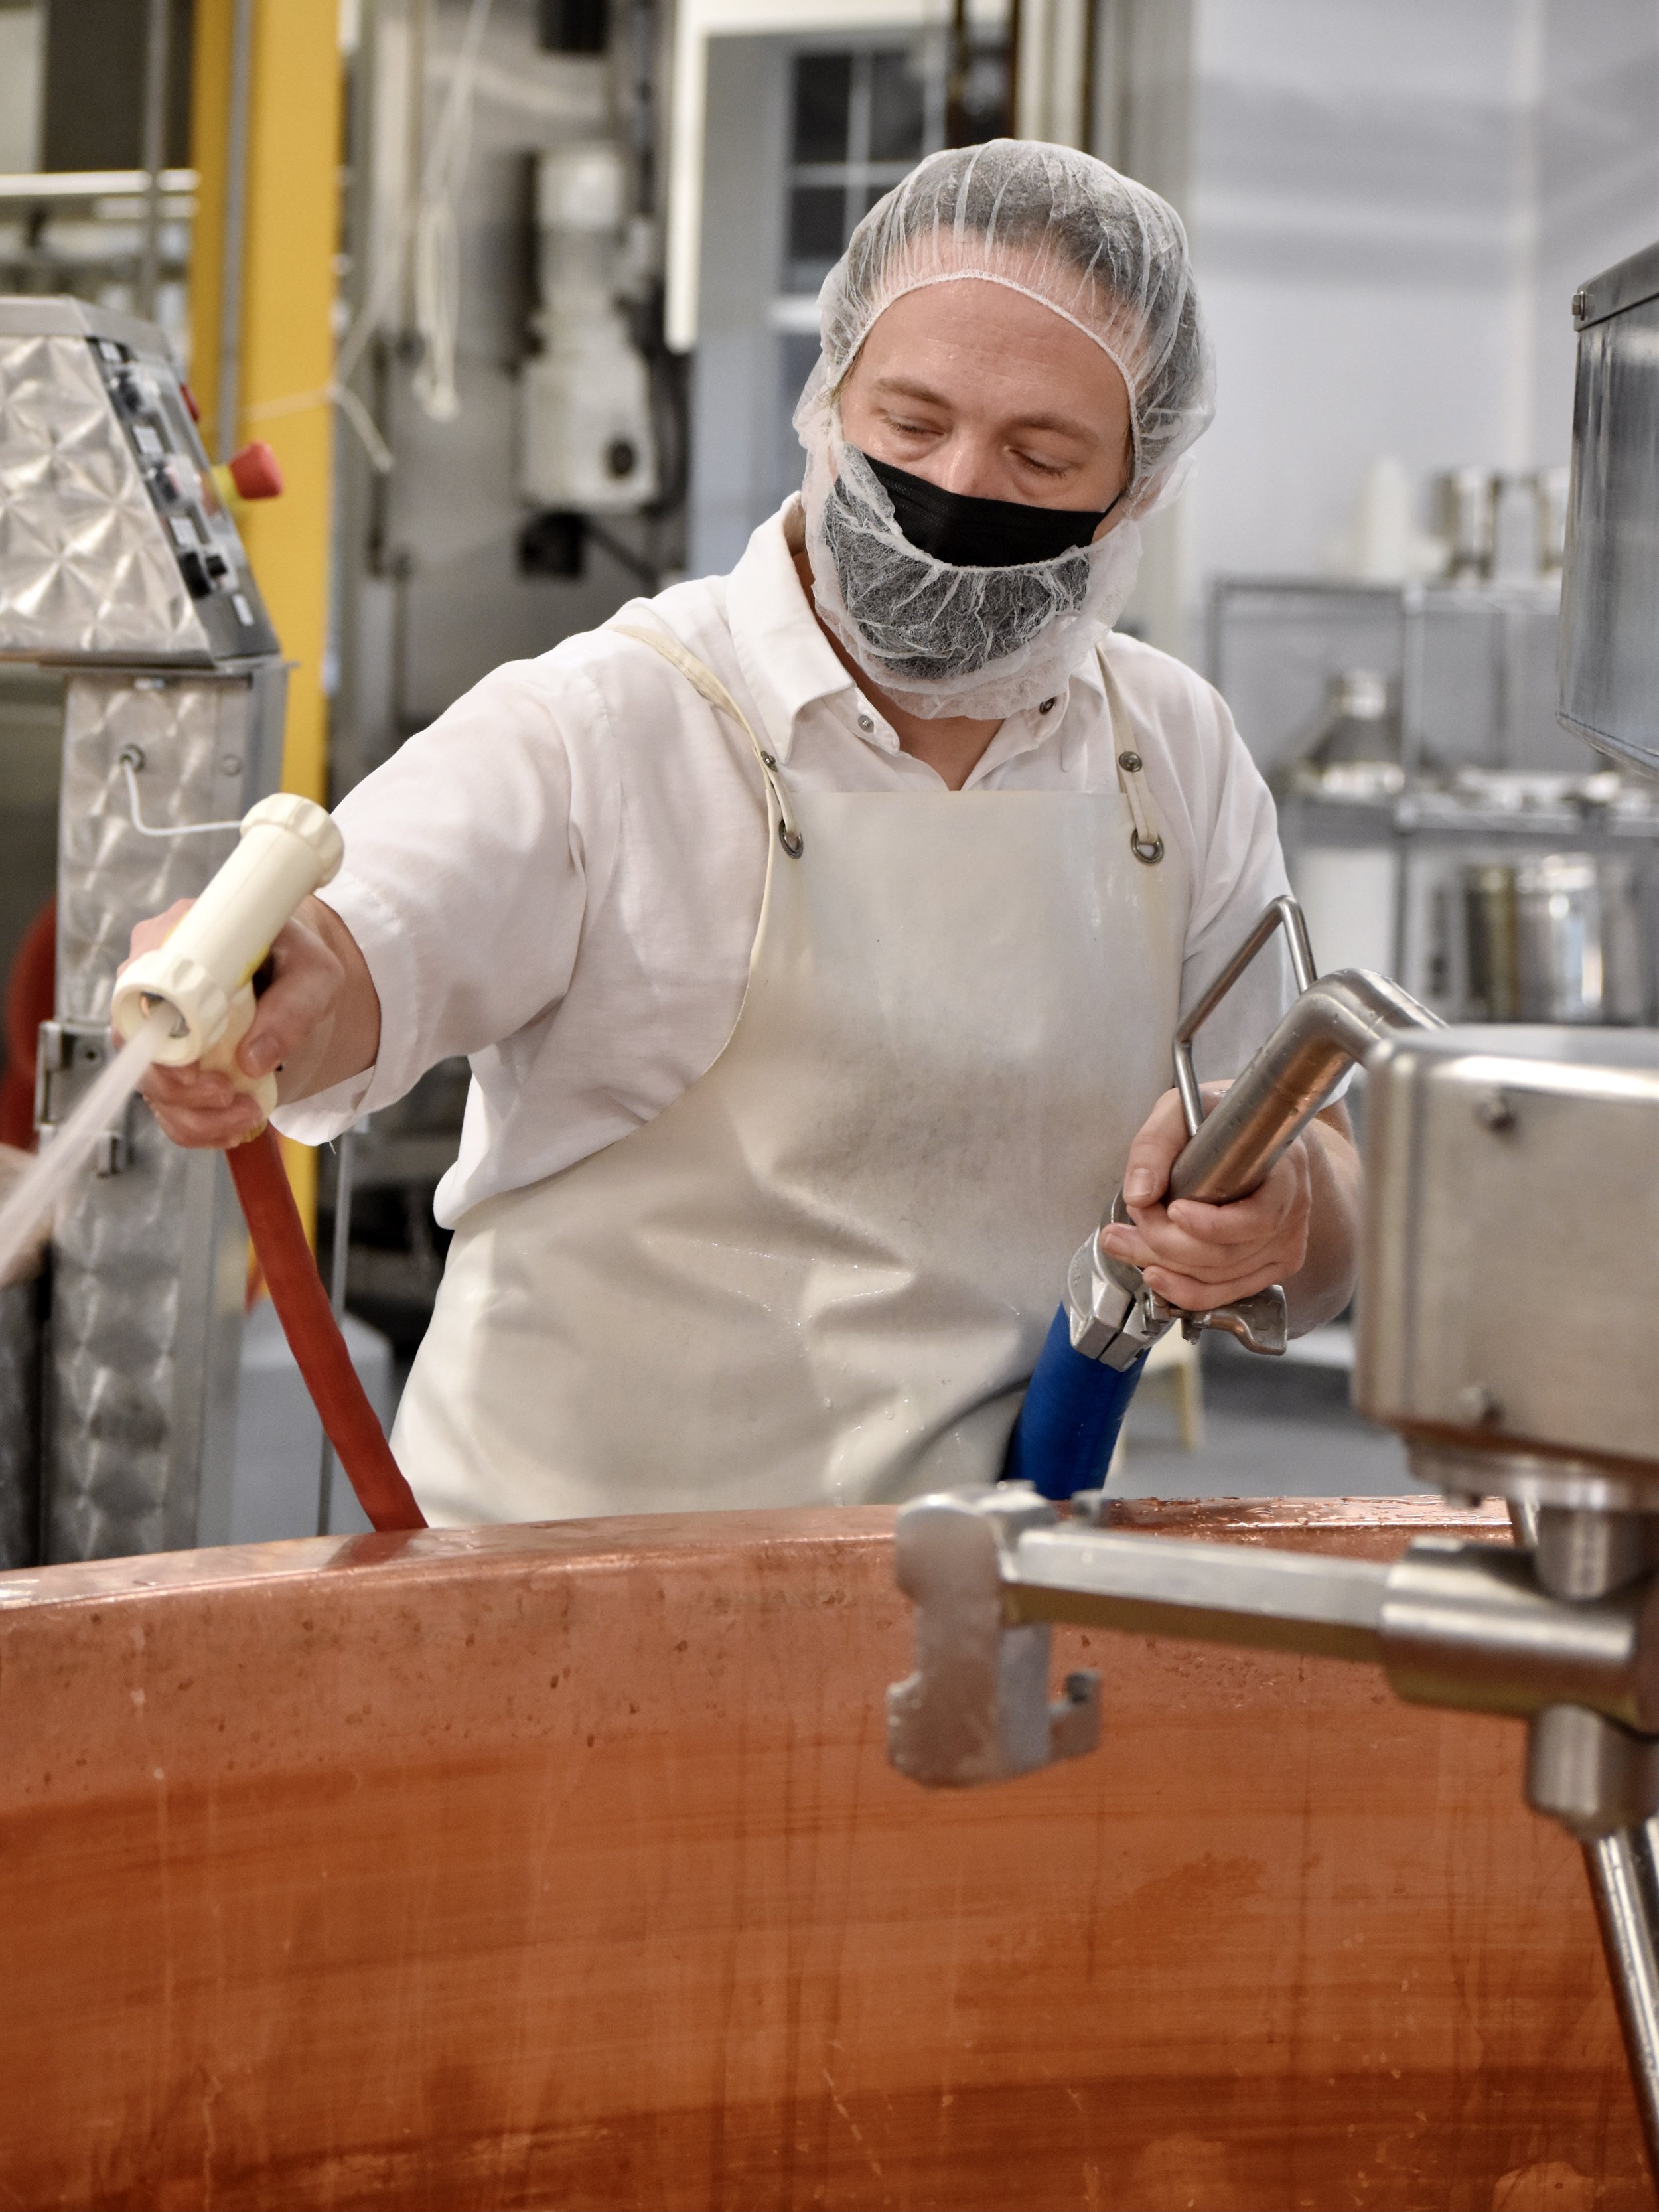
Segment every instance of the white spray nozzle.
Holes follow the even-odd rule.
[[[281,793],[261,800],[243,817],[240,843],[163,945],[136,958],[116,981],[112,1005],[112,1024],[124,1040],[132,1036],[160,1004],[170,1007],[176,1019],[154,1056],[162,1064],[184,1065],[201,1060],[224,1033],[235,995],[258,969],[276,936],[303,900],[337,874],[344,852],[340,833],[325,810],[296,794]]]

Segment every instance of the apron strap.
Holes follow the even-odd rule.
[[[1145,761],[1139,749],[1130,743],[1120,742],[1119,732],[1129,725],[1130,718],[1103,647],[1097,647],[1097,654],[1107,696],[1109,725],[1112,728],[1120,787],[1127,799],[1132,818],[1130,848],[1137,860],[1148,866],[1158,865],[1164,858],[1165,844],[1156,826],[1144,777]]]
[[[804,848],[804,838],[788,804],[774,755],[763,745],[751,723],[718,676],[666,630],[647,629],[617,622],[603,626],[646,646],[681,672],[708,705],[732,718],[748,737],[766,783],[777,805],[779,839],[788,856],[799,859]]]

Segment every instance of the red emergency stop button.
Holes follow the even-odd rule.
[[[237,495],[248,502],[280,496],[284,487],[281,465],[269,444],[255,441],[245,446],[234,455],[227,466]]]

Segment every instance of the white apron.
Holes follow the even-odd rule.
[[[1169,1080],[1188,899],[1174,854],[1145,865],[1130,848],[1158,851],[1133,732],[1102,656],[1120,755],[1115,792],[813,793],[793,788],[718,679],[665,632],[634,630],[749,733],[766,782],[771,831],[765,895],[739,1018],[713,1067],[653,1121],[537,1184],[484,1200],[463,1218],[393,1431],[397,1456],[435,1526],[648,1511],[888,1500],[936,1486],[996,1479],[1025,1382],[1063,1291],[1067,1263],[1117,1188],[1130,1139]]]

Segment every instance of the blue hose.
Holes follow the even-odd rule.
[[[1102,1487],[1127,1410],[1145,1364],[1146,1355],[1123,1372],[1077,1352],[1072,1345],[1066,1308],[1060,1306],[1037,1362],[1010,1441],[1001,1480],[1029,1481],[1045,1498],[1068,1500],[1077,1491]]]

